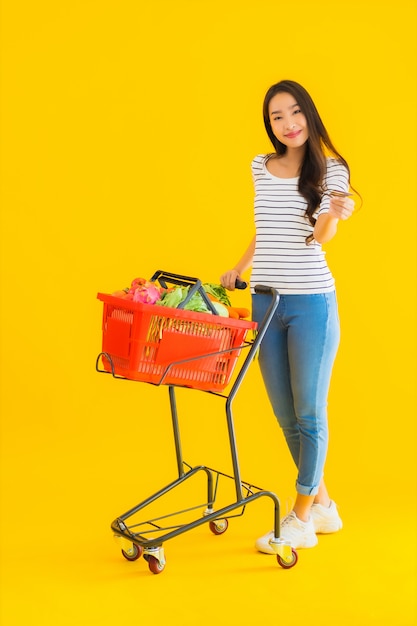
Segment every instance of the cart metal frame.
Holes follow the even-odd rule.
[[[123,556],[131,562],[143,555],[151,572],[157,574],[163,571],[166,562],[163,544],[170,539],[208,522],[211,531],[218,536],[228,530],[228,518],[242,516],[249,503],[264,497],[271,499],[274,506],[274,536],[270,542],[279,563],[284,569],[289,569],[297,563],[298,557],[296,550],[292,548],[289,542],[280,538],[280,500],[274,492],[265,490],[241,479],[232,407],[233,402],[247,372],[256,355],[278,305],[279,295],[275,289],[257,284],[254,292],[271,295],[271,304],[256,332],[255,338],[236,348],[229,349],[215,354],[248,348],[248,352],[238,373],[227,395],[207,390],[202,391],[225,399],[225,408],[233,474],[232,476],[203,465],[192,467],[185,462],[183,457],[175,389],[183,385],[168,385],[169,397],[178,474],[177,478],[126,512],[116,518],[111,524],[111,529],[116,539],[121,543]],[[140,511],[193,477],[200,472],[205,472],[207,479],[207,502],[192,507],[129,525],[128,521]],[[220,476],[234,481],[235,500],[228,505],[215,510],[216,498]],[[166,521],[174,516],[204,507],[203,515],[190,522],[165,526]],[[168,365],[158,383],[147,383],[159,386],[163,384],[172,366],[202,358],[201,356],[173,362]],[[99,363],[102,356],[107,358],[112,366],[111,356],[101,351],[97,358],[96,370],[101,373],[111,374],[116,378],[128,380],[115,374],[113,366],[110,372],[100,369]],[[240,513],[231,514],[240,509]]]

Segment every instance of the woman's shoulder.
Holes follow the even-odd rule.
[[[264,159],[268,156],[265,154],[257,154],[252,160],[252,164],[255,163],[262,163],[266,160]]]
[[[262,170],[263,170],[265,164],[268,159],[272,155],[268,154],[258,154],[253,158],[251,163],[251,167],[254,172],[258,172]]]
[[[327,174],[332,174],[338,172],[345,172],[348,170],[347,169],[344,163],[343,163],[338,159],[334,157],[328,157],[326,158],[327,168]]]

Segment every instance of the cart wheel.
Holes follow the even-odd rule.
[[[142,547],[137,545],[138,544],[132,544],[132,546],[127,550],[122,549],[121,551],[124,558],[128,560],[129,561],[133,561],[137,560],[141,556],[143,552],[143,548]]]
[[[209,527],[212,533],[216,535],[220,535],[224,533],[228,528],[228,518],[227,520],[226,518],[222,520],[212,521],[209,522]]]
[[[147,559],[148,563],[149,569],[153,574],[158,574],[162,572],[163,571],[165,567],[165,563],[161,564],[161,562],[155,557],[151,555],[147,555],[146,561]]]
[[[295,566],[298,560],[298,555],[295,549],[292,548],[292,559],[290,562],[286,561],[279,555],[277,555],[277,560],[280,566],[285,569],[289,569]]]

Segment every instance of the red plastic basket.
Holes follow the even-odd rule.
[[[239,347],[243,347],[247,332],[257,326],[256,322],[234,319],[210,314],[139,303],[100,293],[96,297],[104,303],[102,333],[102,362],[105,370],[128,379],[157,384],[169,384],[185,386],[203,390],[222,391],[229,383],[240,352]],[[193,360],[178,363],[189,358]]]

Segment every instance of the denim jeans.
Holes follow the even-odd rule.
[[[332,369],[339,343],[340,333],[336,294],[330,293],[280,296],[278,307],[260,346],[259,361],[262,375],[273,410],[282,429],[288,446],[298,470],[296,485],[297,492],[304,495],[316,495],[323,473],[328,443],[327,400]],[[271,302],[270,296],[263,294],[254,294],[252,298],[253,319],[260,324]]]

